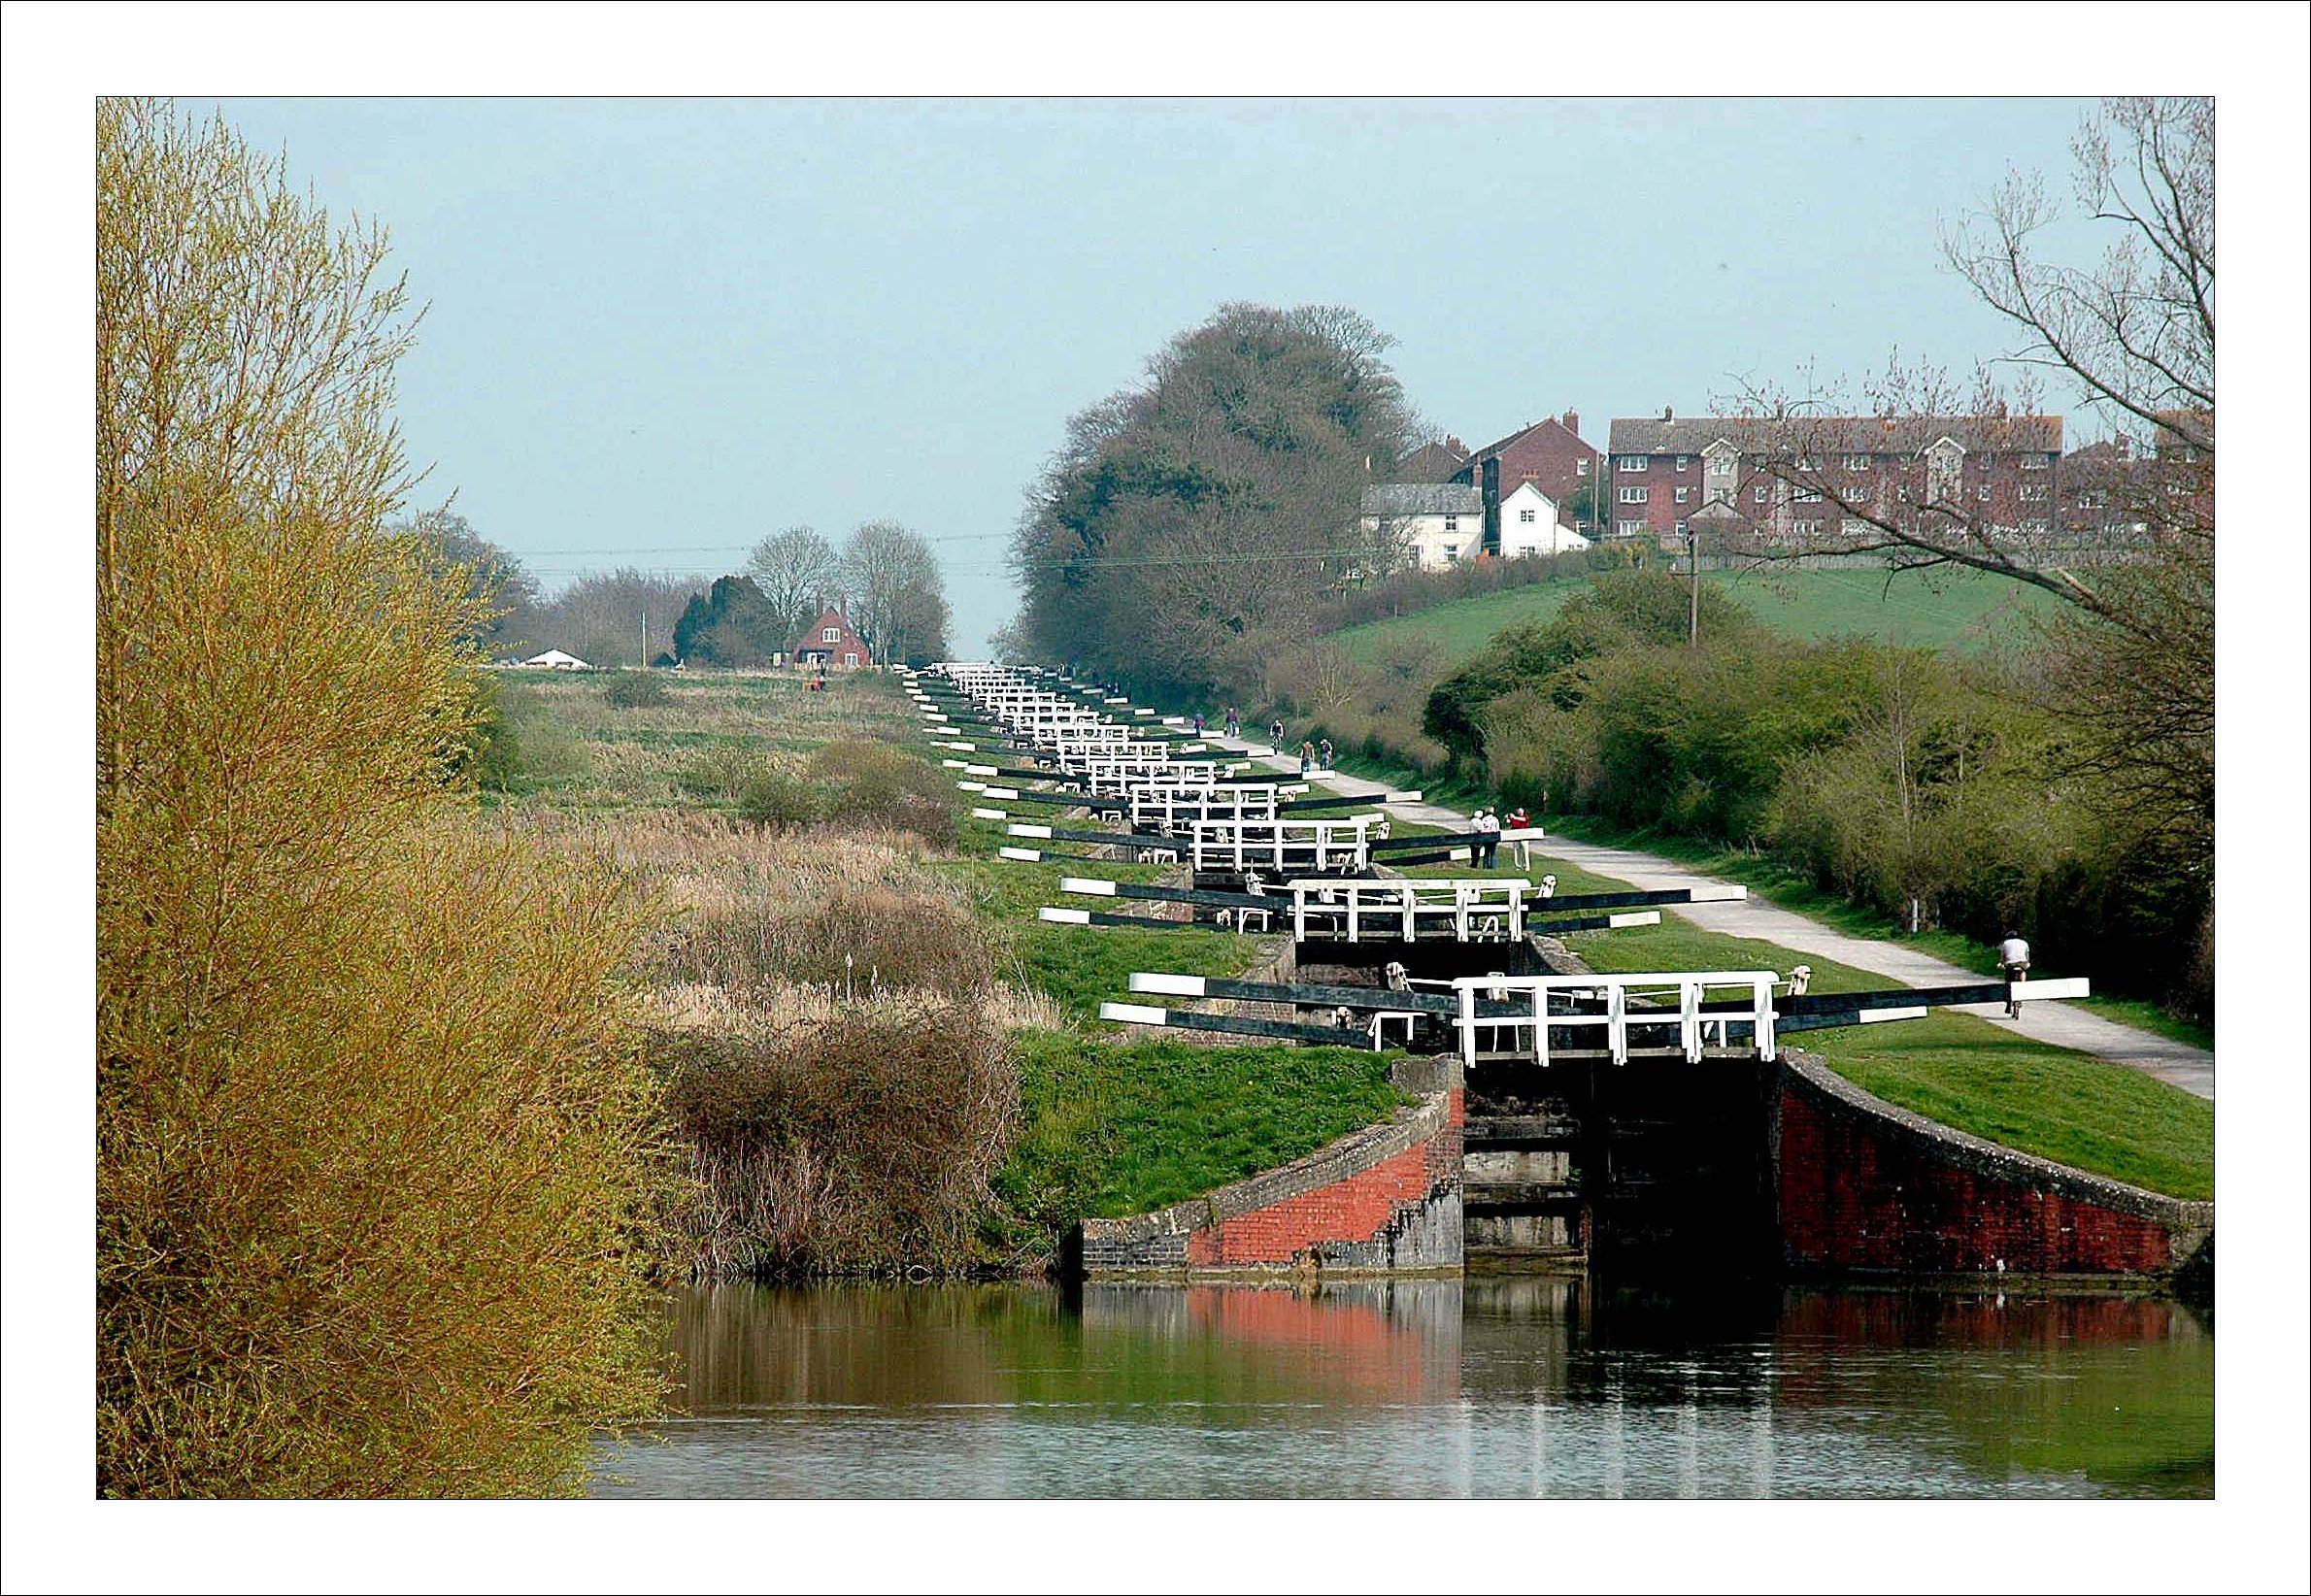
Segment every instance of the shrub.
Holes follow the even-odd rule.
[[[940,847],[952,847],[956,835],[952,783],[942,769],[888,744],[847,740],[816,749],[806,764],[806,779],[824,794],[821,812],[831,820],[847,825],[911,832]]]
[[[659,707],[669,702],[671,696],[662,679],[650,669],[619,670],[610,675],[603,687],[603,697],[613,708],[625,709]]]
[[[821,799],[808,782],[777,769],[761,768],[747,776],[737,794],[737,810],[743,817],[755,824],[779,827],[792,827],[810,824],[821,816]]]
[[[96,1485],[106,1495],[535,1494],[577,1482],[592,1426],[654,1408],[661,1380],[643,1316],[662,1163],[656,1086],[615,1043],[614,971],[637,942],[641,916],[608,870],[485,824],[459,783],[443,781],[478,718],[470,636],[485,613],[464,585],[382,527],[406,477],[390,417],[390,370],[409,329],[399,288],[377,277],[379,239],[332,229],[220,122],[197,131],[161,107],[105,100],[99,108]]]
[[[968,1267],[975,1229],[1010,1138],[1019,1091],[1003,1030],[981,1002],[916,992],[859,1004],[806,991],[750,1005],[698,996],[649,1031],[648,1054],[663,1079],[675,1122],[690,1152],[696,1189],[675,1214],[696,1276]]]
[[[702,750],[677,770],[673,780],[678,789],[692,797],[732,805],[743,800],[750,785],[761,780],[771,769],[764,755],[738,743],[729,743]]]

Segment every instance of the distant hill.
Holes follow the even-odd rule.
[[[1935,649],[1972,651],[1997,635],[2020,635],[2028,617],[2058,603],[2051,595],[2010,581],[1969,571],[1888,576],[1860,569],[1703,572],[1702,581],[1737,598],[1768,624],[1796,636],[1816,639],[1848,632]],[[1496,633],[1515,624],[1546,620],[1587,579],[1572,579],[1459,600],[1419,613],[1363,625],[1332,635],[1353,657],[1369,663],[1390,643],[1423,637],[1444,647],[1449,666],[1472,656]]]

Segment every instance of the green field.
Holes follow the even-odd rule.
[[[2058,602],[2034,588],[1974,572],[1883,575],[1859,569],[1703,572],[1701,581],[1739,600],[1779,630],[1810,640],[1854,632],[1886,641],[1940,649],[1976,649],[1997,636],[2018,633],[2026,619]],[[1424,638],[1442,646],[1448,666],[1468,659],[1503,628],[1548,619],[1587,580],[1572,579],[1490,594],[1342,631],[1333,640],[1359,662],[1372,663],[1391,645]]]

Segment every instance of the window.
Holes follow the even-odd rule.
[[[2083,489],[2078,494],[2077,507],[2083,509],[2102,508],[2105,502],[2104,494],[2100,490]]]
[[[1688,519],[1678,518],[1675,523],[1676,534],[1683,538],[1691,536]]]
[[[1690,463],[1690,456],[1682,453],[1675,456],[1674,470],[1681,473],[1689,469]]]
[[[1619,499],[1621,503],[1630,505],[1649,503],[1649,487],[1642,485],[1624,485],[1619,490]]]
[[[2026,454],[2020,457],[2020,465],[2023,470],[2034,471],[2048,469],[2053,456],[2039,454]]]
[[[1624,536],[1635,536],[1645,531],[1645,524],[1642,520],[1630,519],[1622,519],[1617,524],[1617,531]]]
[[[1798,485],[1793,488],[1792,496],[1795,501],[1803,503],[1818,502],[1823,498],[1822,490],[1816,487]]]
[[[2026,535],[2036,536],[2041,536],[2049,532],[2049,523],[2042,519],[2027,519],[2023,524],[2022,530]]]
[[[1459,551],[1458,546],[1455,545],[1442,546],[1441,554],[1443,563],[1449,564],[1457,563]]]
[[[1577,476],[1587,478],[1590,474],[1590,460],[1583,458],[1577,461]]]
[[[1860,503],[1868,502],[1874,494],[1869,483],[1852,484],[1845,492],[1845,496],[1850,502]]]
[[[1908,503],[1911,499],[1911,489],[1909,484],[1905,482],[1896,485],[1896,497],[1899,502]]]
[[[1629,472],[1642,472],[1647,469],[1648,456],[1642,455],[1622,455],[1620,459],[1620,469]]]
[[[2045,483],[2029,483],[2022,485],[2019,496],[2025,501],[2042,501],[2047,499],[2049,491]]]
[[[1729,452],[1722,452],[1710,458],[1709,473],[1714,476],[1728,476],[1734,473],[1737,462],[1736,456]]]
[[[845,651],[844,662],[847,666],[854,667],[859,665],[859,655],[854,651]]]
[[[1802,539],[1820,537],[1825,522],[1817,519],[1801,519],[1794,522],[1794,529],[1797,536]]]
[[[1869,523],[1860,519],[1849,518],[1841,521],[1841,534],[1848,538],[1861,538],[1870,531]]]
[[[1858,453],[1845,456],[1845,469],[1850,473],[1867,473],[1871,468],[1871,457],[1865,453]]]
[[[1813,456],[1800,454],[1796,458],[1794,464],[1796,470],[1806,472],[1814,472],[1820,469],[1819,461]]]
[[[1536,519],[1536,512],[1530,509],[1520,510],[1519,517],[1521,524],[1533,524]]]
[[[1769,492],[1767,484],[1759,483],[1754,487],[1754,503],[1764,504],[1768,502]]]
[[[1677,485],[1674,491],[1675,503],[1683,504],[1688,502],[1692,489],[1684,485]]]
[[[821,639],[823,643],[832,644],[840,642],[840,634],[838,628],[822,628]]]
[[[1457,531],[1457,515],[1447,515],[1444,518],[1444,530],[1449,533]]]
[[[1989,502],[1993,496],[1993,488],[1991,483],[1985,482],[1978,485],[1978,500],[1982,502]]]

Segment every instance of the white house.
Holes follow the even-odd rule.
[[[587,670],[592,668],[588,663],[576,656],[558,648],[553,648],[520,662],[524,668],[545,668],[568,670]]]
[[[1364,488],[1361,499],[1361,525],[1367,537],[1388,537],[1420,570],[1438,570],[1477,556],[1482,547],[1484,520],[1482,491],[1471,485],[1453,483],[1384,483]]]
[[[1557,506],[1529,479],[1500,500],[1500,537],[1502,557],[1512,558],[1529,554],[1546,555],[1587,549],[1591,540],[1560,523]]]

